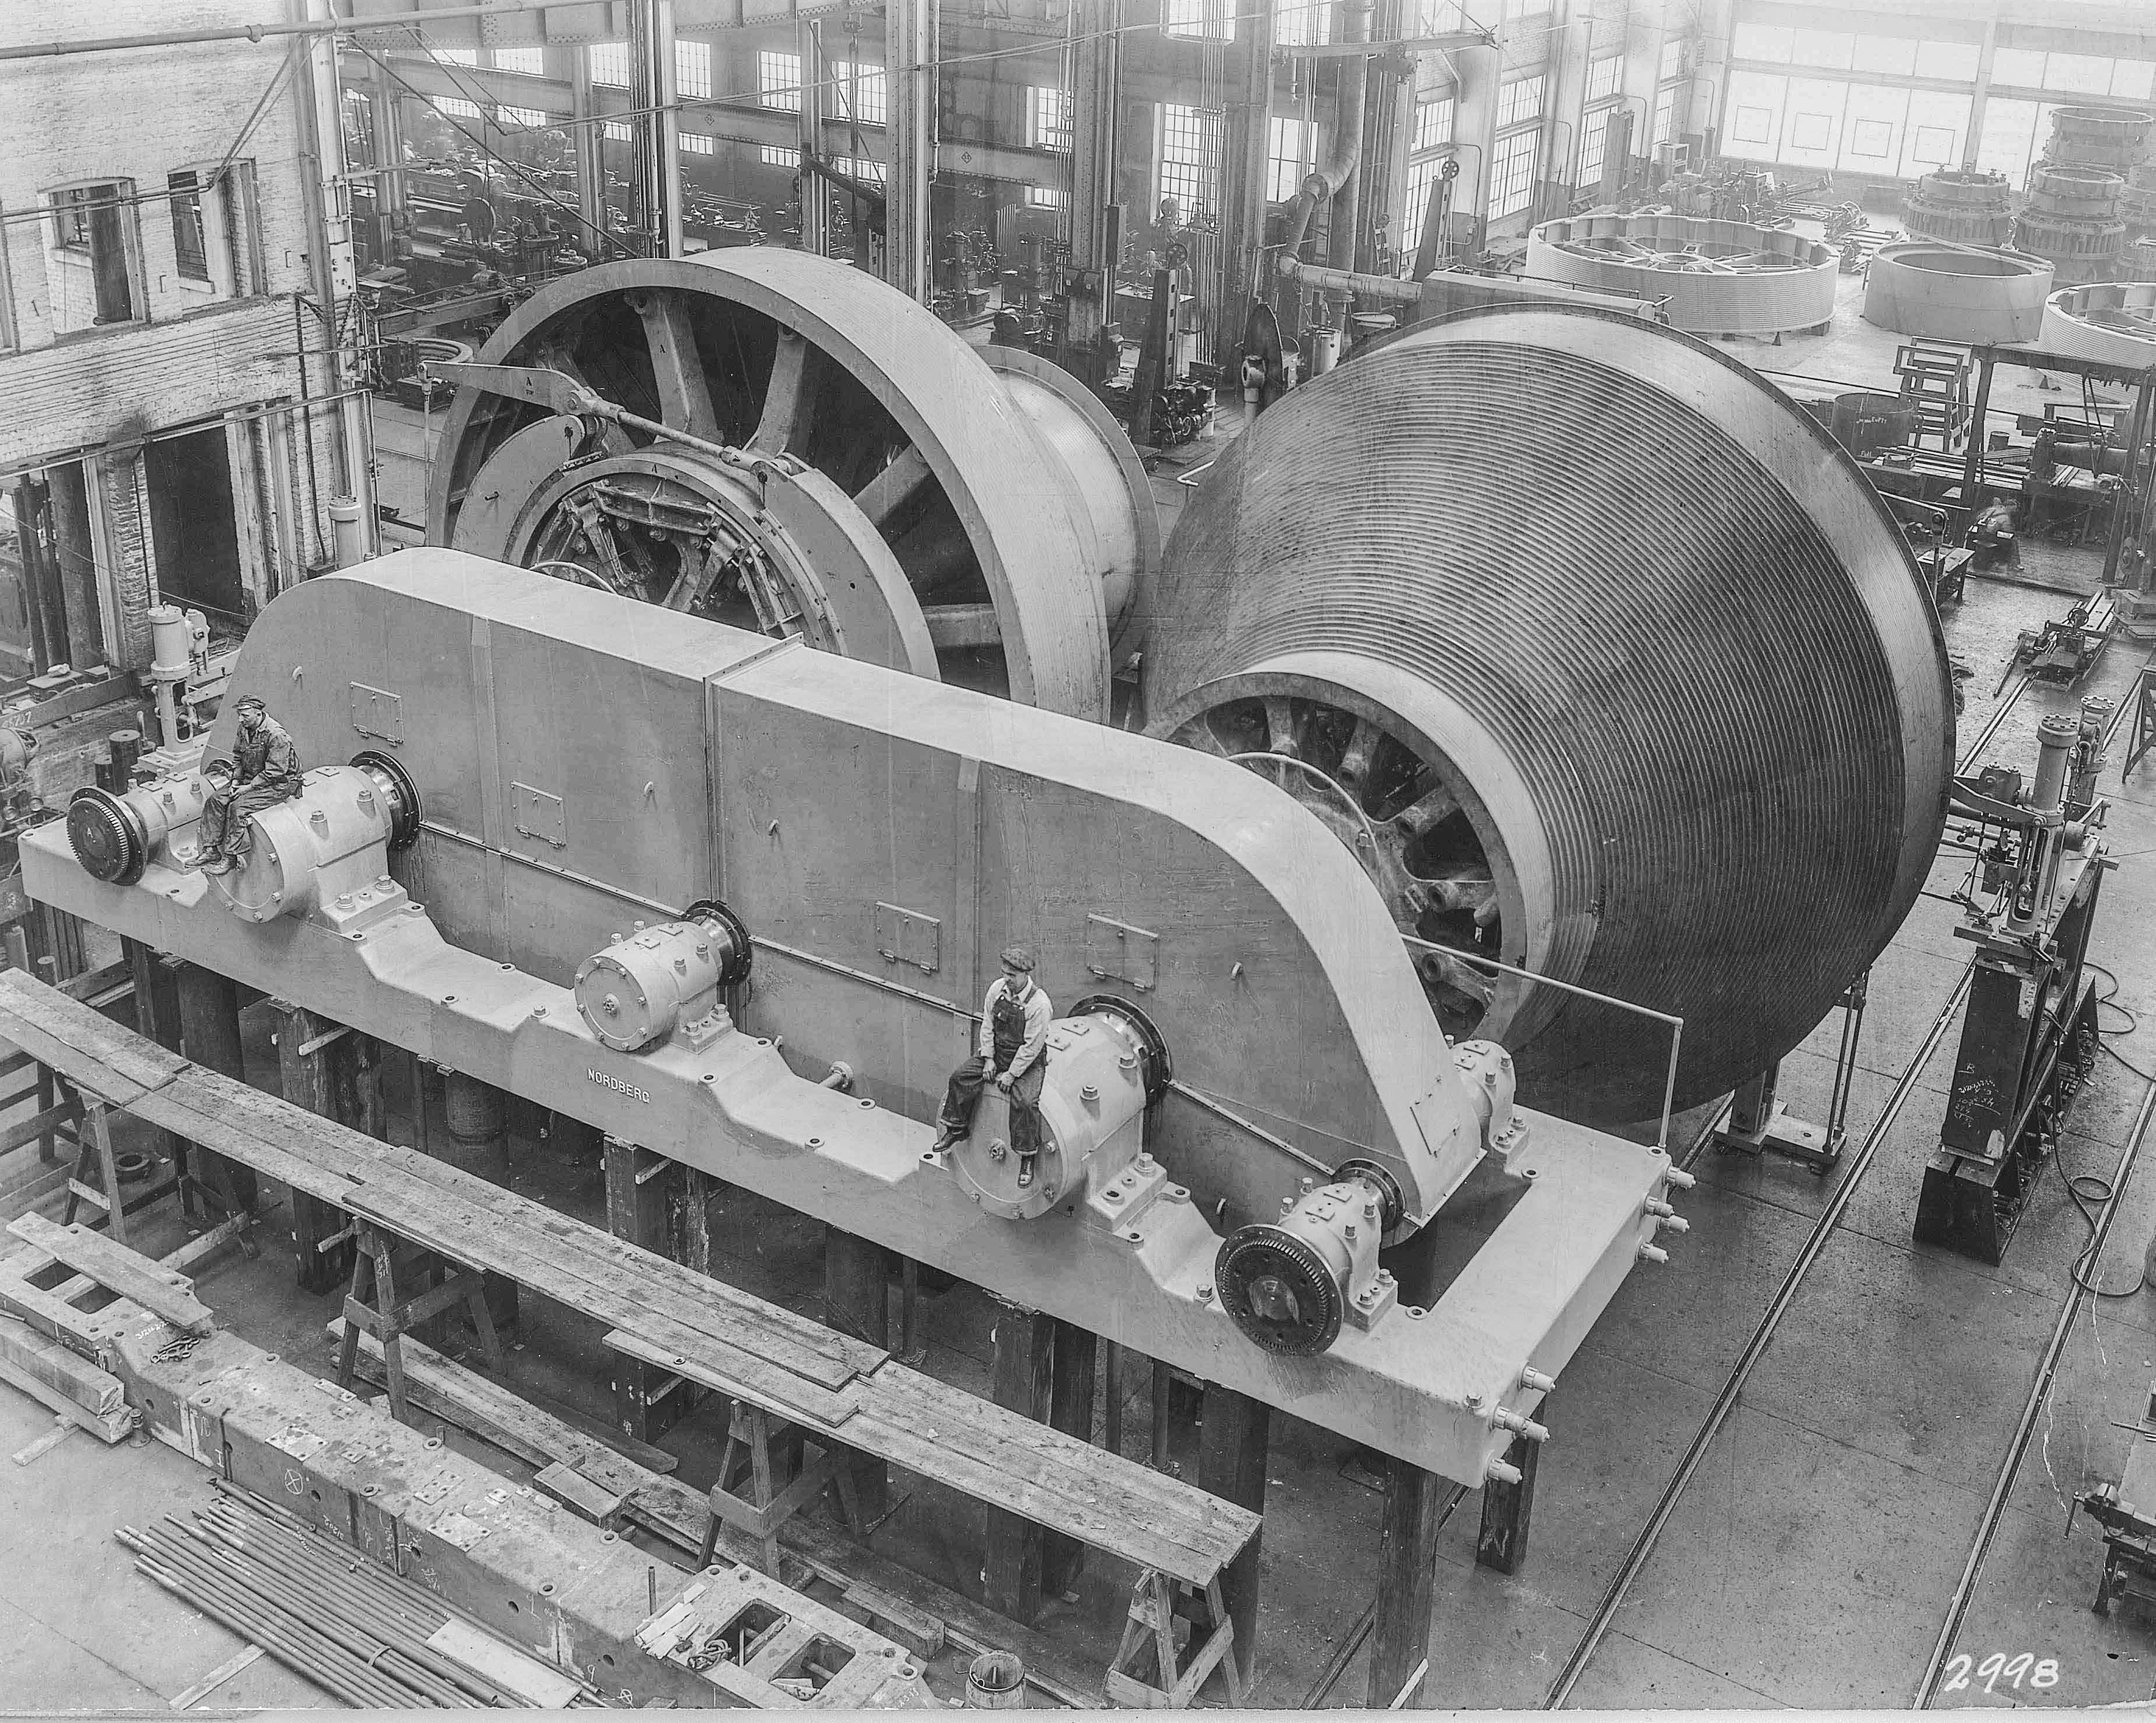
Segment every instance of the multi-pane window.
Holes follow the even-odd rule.
[[[469,67],[476,67],[480,62],[477,49],[431,47],[429,51],[434,59],[442,62]]]
[[[1163,10],[1163,30],[1168,35],[1225,40],[1233,37],[1235,0],[1166,0]]]
[[[1538,74],[1507,82],[1500,89],[1496,125],[1500,131],[1540,118],[1546,83],[1545,75]]]
[[[1178,104],[1162,104],[1158,109],[1160,147],[1158,152],[1156,198],[1178,198],[1186,219],[1215,207],[1221,138],[1219,112]]]
[[[676,39],[675,52],[676,96],[690,99],[709,99],[713,94],[713,51],[710,43]]]
[[[543,127],[550,123],[548,115],[543,111],[519,106],[501,105],[495,111],[497,123],[533,129]]]
[[[441,114],[452,117],[476,120],[481,117],[481,111],[477,104],[460,98],[442,97],[435,100],[434,105]]]
[[[1026,203],[1030,207],[1045,208],[1060,208],[1068,202],[1066,193],[1058,188],[1029,185],[1025,188]]]
[[[835,62],[830,66],[831,96],[825,106],[835,116],[862,124],[883,125],[888,122],[888,88],[886,74],[883,67],[863,63]]]
[[[685,131],[680,135],[680,143],[682,152],[686,154],[712,156],[716,155],[716,141],[710,134]]]
[[[1590,62],[1584,100],[1590,103],[1612,99],[1619,94],[1622,80],[1624,54],[1618,53],[1595,59]]]
[[[1276,39],[1280,45],[1322,45],[1330,40],[1331,0],[1282,0],[1276,12]]]
[[[872,185],[883,185],[886,176],[884,163],[872,157],[838,157],[833,159],[832,167],[839,172],[864,183]]]
[[[1031,147],[1068,152],[1072,147],[1072,105],[1070,93],[1056,86],[1031,86],[1028,93],[1028,142]]]
[[[1651,142],[1653,147],[1658,147],[1671,141],[1674,125],[1675,93],[1673,90],[1665,89],[1659,94],[1656,105]]]
[[[1268,199],[1280,203],[1295,197],[1314,162],[1316,126],[1313,121],[1276,116],[1270,122],[1268,162]]]
[[[1441,157],[1409,162],[1402,231],[1398,239],[1401,271],[1404,275],[1411,270],[1428,216],[1430,204],[1446,158]]]
[[[1614,107],[1605,107],[1584,115],[1582,121],[1578,177],[1581,187],[1600,182],[1605,162],[1609,126]]]
[[[492,64],[497,70],[526,75],[542,75],[544,71],[544,49],[536,46],[497,48],[492,51]]]
[[[177,272],[182,278],[200,282],[211,281],[199,177],[194,171],[182,171],[167,175],[167,193]]]
[[[1514,214],[1527,208],[1532,200],[1538,134],[1533,130],[1525,130],[1498,139],[1491,156],[1491,192],[1488,206],[1489,219],[1494,220]]]
[[[1450,95],[1418,103],[1414,111],[1414,122],[1411,152],[1415,154],[1443,149],[1453,142],[1455,108],[1455,100]]]
[[[788,167],[797,167],[799,162],[799,152],[798,148],[766,145],[760,147],[760,159],[764,165]]]
[[[1684,44],[1680,39],[1665,41],[1661,49],[1657,80],[1665,81],[1678,78],[1683,72]]]
[[[800,56],[793,53],[762,49],[757,54],[757,83],[759,103],[765,107],[797,111],[802,107],[801,90],[802,76]]]
[[[631,125],[624,121],[607,121],[602,122],[601,133],[603,140],[609,142],[629,143],[632,141],[634,135]]]
[[[629,49],[626,43],[592,44],[588,51],[591,81],[596,85],[627,90],[630,85]]]

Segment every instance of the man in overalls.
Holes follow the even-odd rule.
[[[1034,957],[1027,946],[1013,945],[1002,952],[1002,974],[986,991],[974,1057],[959,1066],[950,1078],[934,1149],[945,1150],[968,1135],[982,1089],[992,1080],[1009,1102],[1012,1150],[1020,1157],[1020,1186],[1031,1184],[1033,1160],[1042,1143],[1039,1106],[1045,1076],[1046,1034],[1053,1014],[1048,997],[1032,980]]]
[[[249,695],[238,702],[239,725],[232,762],[207,802],[201,823],[200,863],[206,872],[223,874],[244,864],[252,844],[252,814],[300,794],[303,778],[291,739],[282,726],[269,716],[264,702]],[[221,761],[207,769],[215,774]]]

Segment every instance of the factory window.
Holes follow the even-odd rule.
[[[1814,113],[1799,113],[1792,116],[1789,128],[1789,144],[1794,150],[1815,152],[1825,151],[1830,147],[1834,124],[1833,116]]]
[[[837,172],[869,185],[883,185],[886,180],[886,168],[881,162],[872,157],[838,157],[831,164]]]
[[[1276,13],[1276,42],[1281,45],[1322,45],[1330,40],[1331,0],[1283,0]]]
[[[630,87],[629,47],[626,43],[593,44],[588,49],[590,80],[593,85],[625,90]]]
[[[683,153],[708,156],[716,154],[716,140],[708,134],[684,131],[680,137],[680,144]]]
[[[481,116],[481,111],[476,104],[459,98],[442,97],[434,99],[433,105],[441,115],[459,118],[479,119]]]
[[[1861,34],[1856,38],[1853,59],[1854,69],[1862,72],[1906,77],[1913,74],[1917,44],[1907,39],[1879,37]]]
[[[1403,275],[1411,275],[1431,200],[1446,158],[1440,157],[1409,163],[1401,229],[1399,239],[1400,271]]]
[[[202,204],[202,191],[198,175],[192,170],[169,173],[167,182],[177,271],[184,279],[208,284],[211,280]]]
[[[1991,84],[2035,88],[2045,87],[2045,55],[2043,52],[2001,48],[1994,50],[1991,75]]]
[[[627,122],[608,121],[602,122],[601,132],[603,141],[626,143],[633,141],[633,129]]]
[[[1924,126],[1914,127],[1910,158],[1917,165],[1927,167],[1938,167],[1949,166],[1958,158],[1954,147],[1955,133],[1951,128]]]
[[[1448,96],[1418,102],[1414,112],[1414,122],[1411,150],[1416,155],[1442,149],[1453,142],[1455,107],[1455,99]]]
[[[96,326],[131,321],[139,316],[138,246],[132,181],[110,181],[68,187],[49,195],[54,237],[49,275],[52,312],[56,332],[66,334]]]
[[[826,105],[836,117],[869,125],[886,125],[888,120],[888,80],[883,67],[863,63],[835,62],[831,64],[832,100]]]
[[[1853,64],[1856,39],[1853,33],[1799,29],[1794,34],[1792,59],[1797,64],[1847,71]]]
[[[1500,90],[1496,124],[1501,131],[1541,116],[1546,80],[1543,75],[1539,74],[1507,82]]]
[[[1176,104],[1162,104],[1158,109],[1158,139],[1156,201],[1172,196],[1178,199],[1186,220],[1217,207],[1216,187],[1220,148],[1220,114],[1217,111]]]
[[[1851,126],[1847,152],[1851,157],[1884,160],[1892,152],[1893,127],[1887,122],[1875,120],[1858,120]]]
[[[1313,121],[1275,116],[1270,122],[1268,165],[1268,197],[1270,202],[1283,203],[1295,197],[1314,162],[1316,126]]]
[[[1537,28],[1547,28],[1543,23],[1553,8],[1553,0],[1512,0],[1508,19],[1508,36],[1521,34],[1527,30]]]
[[[1067,203],[1067,194],[1058,188],[1028,185],[1025,188],[1027,203],[1029,207],[1045,208],[1061,208]]]
[[[542,76],[544,72],[544,49],[537,46],[498,48],[492,51],[492,64],[496,70],[524,75]]]
[[[435,59],[445,63],[475,68],[479,65],[479,54],[477,49],[429,47],[428,50]]]
[[[1029,92],[1028,120],[1028,143],[1034,147],[1069,152],[1072,147],[1073,112],[1070,93],[1055,86],[1030,86]]]
[[[677,97],[690,99],[709,99],[713,92],[713,49],[709,43],[677,40],[675,46],[675,71]]]
[[[767,49],[757,52],[757,82],[759,102],[765,107],[794,111],[800,111],[802,74],[800,57],[795,54]]]
[[[2044,87],[2080,94],[2108,95],[2113,62],[2109,58],[2053,53],[2046,56]]]
[[[1491,154],[1489,219],[1499,220],[1527,208],[1532,200],[1534,171],[1539,134],[1530,129],[1498,139]]]
[[[1235,8],[1234,0],[1163,0],[1162,16],[1163,32],[1168,35],[1224,40],[1232,39]]]
[[[1419,35],[1430,36],[1459,31],[1469,27],[1463,0],[1420,0],[1416,10]]]
[[[1772,110],[1757,106],[1740,106],[1735,110],[1730,126],[1730,136],[1732,141],[1756,144],[1771,144],[1773,116]]]
[[[543,128],[550,124],[549,116],[543,111],[516,106],[501,105],[495,110],[498,124],[531,129]]]
[[[2038,134],[2040,105],[2033,101],[2007,99],[1992,95],[1985,100],[1975,165],[1981,172],[2005,173],[2015,186],[2020,186],[2028,169]]]
[[[1735,59],[1786,64],[1793,58],[1794,30],[1789,27],[1764,25],[1747,21],[1738,21],[1733,28],[1732,52]]]
[[[1919,44],[1916,61],[1916,76],[1940,80],[1973,82],[1977,74],[1981,53],[1975,44],[1926,41]]]
[[[1681,39],[1671,39],[1665,42],[1661,48],[1658,76],[1659,80],[1666,81],[1681,76],[1683,71],[1684,44]]]
[[[1617,95],[1621,86],[1624,57],[1620,52],[1596,59],[1590,62],[1585,98],[1590,103],[1610,99]]]
[[[1674,125],[1675,90],[1665,89],[1659,95],[1654,113],[1652,146],[1657,147],[1670,141],[1672,136]]]
[[[2109,92],[2112,96],[2144,101],[2156,90],[2156,64],[2122,59],[2116,62]]]
[[[1578,183],[1582,187],[1599,183],[1606,160],[1609,126],[1612,116],[1617,110],[1614,105],[1592,111],[1583,117]]]
[[[798,150],[795,148],[766,145],[760,147],[760,159],[764,165],[788,167],[798,167],[800,157]]]
[[[1765,114],[1765,136],[1755,140],[1732,126],[1722,138],[1723,152],[1734,157],[1764,162],[1777,161],[1789,81],[1788,78],[1734,67],[1730,72],[1725,102],[1726,111],[1735,116],[1748,109]]]

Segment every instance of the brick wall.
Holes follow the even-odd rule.
[[[140,469],[133,453],[100,465],[100,450],[129,450],[156,433],[302,397],[292,296],[311,291],[306,203],[313,194],[300,170],[300,64],[287,70],[288,39],[268,38],[0,63],[0,229],[14,345],[0,350],[0,472],[90,455],[93,481],[105,488],[104,579],[117,663],[146,664],[146,629],[141,615],[155,581],[131,490],[117,498],[111,466]],[[85,265],[55,251],[54,224],[43,213],[49,191],[68,183],[129,180],[141,202],[127,211],[140,260],[137,324],[83,329]],[[204,221],[215,285],[182,280],[167,191],[168,173],[193,168],[205,178],[228,157],[254,162],[254,206],[261,275],[249,299],[232,296],[215,206],[204,198]],[[1,0],[9,41],[25,43],[288,21],[286,0],[101,0],[93,8]],[[328,522],[305,517],[338,486],[287,487],[293,518],[264,522],[274,540],[303,554],[270,559],[259,600],[315,555]],[[319,398],[332,390],[319,320],[309,311],[307,393]],[[333,409],[317,409],[307,430],[316,472],[334,473]]]

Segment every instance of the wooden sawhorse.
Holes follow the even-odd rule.
[[[402,1241],[363,1218],[354,1219],[356,1247],[351,1284],[344,1306],[345,1327],[336,1380],[339,1386],[350,1391],[356,1375],[360,1334],[371,1334],[381,1345],[388,1394],[393,1415],[399,1422],[409,1422],[401,1346],[403,1335],[462,1301],[491,1369],[499,1373],[504,1362],[500,1342],[486,1306],[482,1273],[447,1259],[449,1273],[439,1284],[400,1302],[396,1289],[397,1254]],[[417,1257],[429,1254],[412,1246],[404,1267],[414,1268]]]
[[[72,1142],[76,1152],[62,1225],[73,1225],[84,1205],[95,1210],[116,1242],[129,1244],[127,1215],[177,1192],[186,1213],[194,1213],[193,1200],[198,1197],[221,1216],[220,1225],[235,1223],[233,1232],[246,1256],[257,1256],[259,1248],[252,1237],[253,1216],[240,1208],[229,1193],[203,1180],[191,1170],[185,1144],[172,1138],[173,1170],[131,1196],[123,1196],[109,1124],[110,1103],[59,1072],[41,1066],[40,1101],[49,1088],[54,1103],[20,1129],[27,1129],[44,1121],[49,1135]]]
[[[736,1401],[718,1475],[710,1492],[710,1513],[697,1564],[701,1569],[714,1563],[720,1524],[729,1525],[756,1539],[762,1546],[761,1571],[772,1579],[781,1580],[778,1530],[784,1523],[829,1488],[835,1486],[844,1524],[856,1537],[866,1535],[852,1467],[857,1463],[852,1451],[809,1433],[749,1401]],[[798,1447],[802,1449],[798,1473],[782,1484],[773,1444]],[[739,1494],[737,1475],[746,1465],[750,1495]]]
[[[1235,1629],[1224,1602],[1217,1576],[1200,1590],[1181,1584],[1156,1570],[1142,1572],[1134,1587],[1121,1643],[1104,1681],[1104,1694],[1115,1705],[1124,1708],[1188,1709],[1216,1667],[1224,1675],[1230,1707],[1244,1706],[1245,1696],[1238,1660],[1231,1654]],[[1187,1600],[1183,1612],[1192,1623],[1188,1646],[1178,1652],[1175,1627],[1179,1597]],[[1149,1653],[1157,1667],[1157,1685],[1139,1679],[1132,1666],[1142,1664]]]

